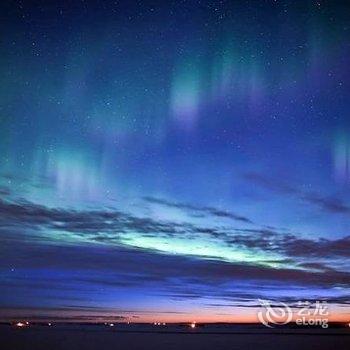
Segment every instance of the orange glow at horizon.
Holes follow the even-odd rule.
[[[36,320],[36,317],[40,318],[44,317],[47,318],[47,322],[60,322],[60,320],[56,321],[56,318],[62,319],[66,318],[73,322],[99,322],[109,324],[126,323],[133,319],[135,323],[146,323],[164,325],[174,323],[181,323],[189,325],[195,322],[196,324],[205,323],[260,323],[257,314],[260,308],[226,308],[221,311],[215,310],[216,314],[208,312],[208,310],[201,310],[190,312],[185,310],[177,313],[155,312],[151,314],[149,309],[144,313],[140,311],[133,314],[125,314],[121,315],[126,319],[114,320],[111,318],[117,316],[115,312],[104,313],[103,315],[99,314],[85,312],[79,313],[79,317],[83,315],[84,319],[74,318],[77,314],[70,312],[57,311],[53,310],[44,314],[38,310],[29,321],[31,322]],[[344,322],[345,325],[350,323],[350,308],[338,307],[329,305],[329,314],[327,318],[329,322]],[[5,321],[16,319],[23,317],[24,310],[11,310],[8,319],[2,319]],[[23,323],[23,327],[27,325],[24,320],[16,323]],[[33,310],[28,310],[28,315],[30,311],[33,315]],[[296,319],[293,316],[293,321]]]

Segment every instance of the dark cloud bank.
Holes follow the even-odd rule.
[[[223,300],[227,305],[248,306],[259,297],[264,298],[270,291],[273,299],[273,291],[277,288],[323,289],[329,290],[335,287],[341,288],[350,287],[350,273],[336,269],[332,263],[338,259],[348,259],[350,255],[350,237],[334,240],[319,239],[321,240],[302,239],[292,235],[257,227],[252,229],[233,227],[229,229],[197,226],[189,223],[177,223],[136,216],[119,210],[91,210],[81,211],[41,206],[24,200],[12,201],[3,198],[0,202],[0,231],[1,235],[0,262],[5,276],[0,282],[4,293],[17,293],[21,291],[41,291],[52,289],[65,292],[65,296],[58,296],[55,302],[59,306],[68,302],[83,310],[89,297],[89,293],[82,297],[81,303],[69,299],[75,295],[84,295],[83,291],[93,293],[97,288],[118,289],[141,289],[147,294],[177,300]],[[135,232],[147,235],[171,237],[175,235],[186,235],[189,239],[194,235],[206,235],[218,239],[229,246],[240,247],[262,253],[274,251],[278,252],[284,256],[283,266],[290,262],[290,268],[275,268],[264,265],[255,265],[242,262],[231,263],[216,259],[206,259],[165,254],[157,251],[134,248],[123,245],[119,238],[126,232]],[[176,207],[192,212],[198,212],[219,217],[223,216],[236,222],[253,223],[250,219],[233,213],[225,212],[209,207],[199,207],[186,204],[173,203],[160,199],[147,197],[144,202]],[[80,271],[79,276],[72,280],[66,273],[60,278],[48,278],[34,277],[28,278],[22,273],[5,273],[12,269],[34,271],[42,269],[56,271]],[[57,241],[51,237],[52,232],[63,232],[77,238],[87,238],[87,243]],[[350,300],[343,296],[338,296],[330,294],[329,299],[341,304],[347,304]],[[4,298],[3,307],[11,307],[9,299]],[[285,295],[284,301],[287,297],[293,303],[293,298]],[[18,303],[23,303],[20,297]]]

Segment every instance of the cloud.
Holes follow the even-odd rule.
[[[156,221],[150,218],[142,218],[131,215],[125,212],[114,210],[94,210],[78,211],[73,209],[51,208],[25,201],[11,202],[0,199],[0,225],[9,227],[13,226],[26,227],[42,227],[69,232],[86,234],[93,233],[97,234],[101,232],[114,234],[116,239],[119,233],[132,230],[137,232],[150,233],[158,232],[159,233],[165,233],[171,235],[177,232],[181,225],[162,221]]]
[[[248,180],[268,190],[283,194],[289,195],[295,197],[315,206],[316,206],[330,214],[343,214],[350,215],[350,206],[343,202],[341,199],[332,197],[323,197],[311,192],[302,191],[287,184],[277,180],[268,178],[260,174],[254,173],[247,173],[244,177]]]
[[[41,305],[43,300],[50,305],[55,304],[76,305],[78,310],[91,305],[91,299],[98,303],[109,303],[107,296],[113,296],[113,301],[121,293],[142,295],[146,297],[177,302],[194,301],[200,303],[219,300],[231,302],[240,300],[247,305],[258,298],[271,297],[277,289],[281,298],[287,296],[292,286],[298,290],[314,290],[316,297],[318,288],[329,290],[329,298],[334,287],[345,288],[350,287],[350,273],[329,267],[332,259],[349,257],[349,237],[334,241],[301,239],[291,234],[282,234],[276,230],[259,228],[250,229],[234,227],[228,229],[197,226],[192,223],[177,223],[149,218],[140,218],[120,210],[77,210],[46,207],[22,200],[16,202],[0,199],[0,231],[1,235],[0,256],[0,284],[3,295],[0,307],[20,306],[29,302]],[[170,245],[175,235],[190,239],[198,235],[204,235],[220,241],[224,245],[260,253],[264,261],[267,252],[278,252],[284,267],[277,268],[242,262],[231,263],[220,260],[162,253],[152,248],[144,249],[127,246],[120,241],[120,235],[137,232],[147,235],[168,237]],[[69,240],[58,240],[57,236],[60,231],[69,233]],[[78,237],[89,238],[79,242]]]
[[[27,242],[16,248],[16,254],[12,254],[17,243],[7,242],[0,247],[0,261],[2,266],[13,266],[18,270],[27,268],[38,270],[42,269],[59,270],[87,271],[86,276],[81,273],[77,276],[67,276],[78,284],[86,283],[116,287],[135,285],[135,287],[154,284],[172,287],[181,281],[187,284],[199,284],[216,287],[235,281],[265,281],[291,283],[297,285],[319,285],[328,286],[350,283],[350,274],[333,270],[329,273],[307,271],[298,269],[274,268],[236,263],[236,264],[219,261],[204,260],[183,256],[160,254],[151,250],[133,249],[122,247],[100,246],[71,246],[49,245],[37,243]],[[59,280],[52,279],[45,277],[45,282],[60,284]],[[13,279],[16,275],[12,273],[9,277]],[[34,278],[31,282],[38,283]],[[4,277],[1,282],[7,282]],[[39,274],[40,282],[43,277]],[[45,283],[42,287],[48,287]]]
[[[197,206],[190,204],[174,202],[168,201],[168,200],[151,197],[143,197],[145,201],[151,203],[179,209],[187,211],[198,212],[205,214],[214,216],[220,218],[225,218],[246,223],[253,224],[253,221],[246,217],[230,212],[212,207],[206,206]]]
[[[89,241],[120,245],[125,244],[125,234],[140,234],[144,237],[163,237],[168,238],[170,243],[173,237],[182,237],[195,238],[204,235],[216,240],[222,244],[237,247],[242,247],[253,251],[276,252],[287,258],[306,257],[318,257],[329,258],[350,256],[350,236],[335,240],[321,239],[315,240],[297,237],[295,234],[279,232],[271,229],[259,228],[252,229],[231,227],[225,228],[207,227],[190,223],[179,223],[154,219],[149,217],[137,217],[131,214],[117,210],[82,210],[78,211],[70,209],[51,208],[24,201],[12,202],[0,199],[0,228],[4,230],[2,238],[17,237],[11,234],[11,229],[17,232],[23,231],[19,236],[23,236],[26,232],[30,232],[31,237],[40,240],[50,239],[50,232],[70,233],[70,238],[83,238]],[[37,235],[44,231],[44,236]],[[178,204],[181,208],[184,205]]]
[[[315,240],[303,238],[299,238],[292,234],[282,234],[271,231],[245,230],[244,232],[251,231],[249,232],[254,232],[254,236],[243,234],[238,234],[229,239],[229,243],[243,245],[249,248],[258,248],[267,251],[275,251],[284,252],[289,256],[293,257],[304,256],[311,256],[328,258],[339,257],[350,257],[350,236],[334,240],[324,239],[324,238]]]
[[[11,195],[11,191],[9,190],[10,189],[4,186],[0,186],[0,195],[6,197]]]

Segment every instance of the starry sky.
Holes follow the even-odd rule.
[[[293,304],[300,300],[327,300],[331,306],[333,319],[349,318],[350,288],[350,75],[348,58],[350,53],[350,5],[345,2],[331,1],[5,1],[1,2],[0,169],[0,319],[23,316],[33,319],[151,321],[255,321],[259,298]]]

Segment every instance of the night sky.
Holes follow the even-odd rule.
[[[254,321],[259,298],[294,304],[300,300],[327,300],[332,306],[334,320],[349,317],[350,289],[350,68],[350,3],[333,1],[5,1],[0,4],[1,35],[0,76],[0,318],[20,317],[63,320],[180,321]]]

